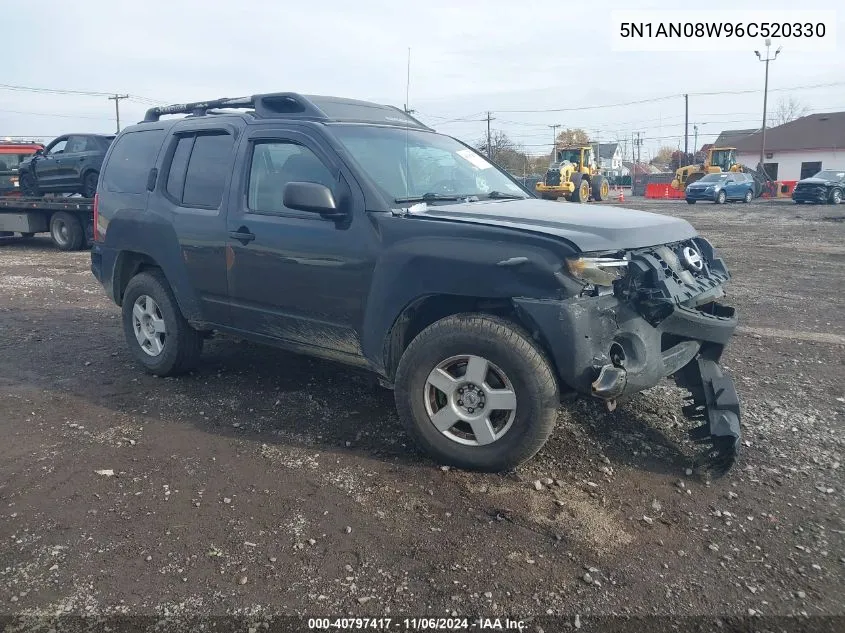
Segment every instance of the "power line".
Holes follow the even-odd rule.
[[[0,83],[0,89],[14,91],[29,92],[47,94],[74,95],[80,96],[103,97],[109,97],[114,95],[114,92],[87,91],[81,90],[53,88],[47,88],[27,86],[4,84]],[[133,100],[155,104],[160,104],[164,102],[152,98],[135,95],[127,95],[127,97]]]

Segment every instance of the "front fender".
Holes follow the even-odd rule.
[[[523,243],[480,238],[442,237],[420,237],[403,240],[385,251],[376,264],[365,311],[361,336],[363,353],[375,369],[383,372],[386,364],[384,343],[394,324],[406,308],[425,297],[435,295],[496,299],[524,296],[539,297],[560,297],[562,288],[557,278],[563,260],[561,256],[540,244]]]

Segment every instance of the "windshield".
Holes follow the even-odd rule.
[[[701,178],[699,182],[706,183],[711,182],[719,182],[727,178],[728,174],[723,173],[721,174],[708,174]]]
[[[560,150],[558,153],[558,162],[568,161],[576,164],[580,163],[581,155],[581,149],[567,149],[565,150]]]
[[[813,177],[828,180],[840,180],[845,179],[845,171],[822,170]]]
[[[332,130],[354,159],[390,200],[422,197],[429,193],[444,196],[488,196],[492,193],[518,197],[529,197],[522,189],[482,156],[453,139],[436,133],[409,129],[338,124],[332,126]]]
[[[725,172],[736,163],[734,154],[734,150],[715,150],[712,154],[712,159],[711,164],[714,166],[720,166]]]
[[[5,171],[11,171],[16,170],[20,163],[31,156],[31,153],[0,153],[0,172]]]

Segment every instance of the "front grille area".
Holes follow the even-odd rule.
[[[631,261],[626,279],[620,284],[623,295],[636,303],[644,301],[652,302],[657,301],[683,305],[688,303],[705,293],[711,294],[729,280],[730,276],[722,260],[716,256],[711,244],[702,238],[694,238],[686,241],[638,250],[631,252]],[[696,260],[696,255],[701,258],[702,265],[699,271],[684,254],[684,249],[692,249],[692,262]]]
[[[560,170],[549,170],[546,175],[545,180],[545,184],[548,186],[560,186],[561,182]]]

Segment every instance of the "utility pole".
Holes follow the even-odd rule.
[[[768,180],[769,176],[764,167],[765,151],[766,127],[767,104],[768,76],[769,62],[775,60],[783,48],[779,46],[772,58],[769,54],[771,43],[771,39],[765,38],[766,54],[765,58],[762,57],[759,51],[754,51],[760,61],[765,63],[765,75],[762,129],[760,156],[760,170]]]
[[[559,124],[555,124],[547,126],[553,129],[553,140],[551,156],[551,162],[556,162],[556,150],[557,136],[556,129],[562,126]]]
[[[487,157],[492,160],[493,159],[492,155],[491,136],[491,121],[495,119],[492,118],[492,113],[488,110],[486,119],[487,123]]]
[[[116,94],[113,96],[107,98],[110,100],[114,100],[115,104],[116,124],[116,130],[118,134],[120,131],[120,125],[119,102],[122,99],[126,99],[130,96],[128,94],[122,95]]]
[[[682,167],[686,165],[686,157],[689,151],[688,142],[688,124],[689,126],[688,107],[689,103],[688,94],[684,94],[685,102],[685,134],[684,155],[680,163]]]
[[[641,146],[642,144],[641,133],[639,132],[636,133],[637,137],[636,141],[637,153],[637,163],[641,163]]]
[[[694,142],[693,153],[697,153],[698,142],[697,144],[698,131],[699,127],[697,123],[693,125],[694,129]]]

